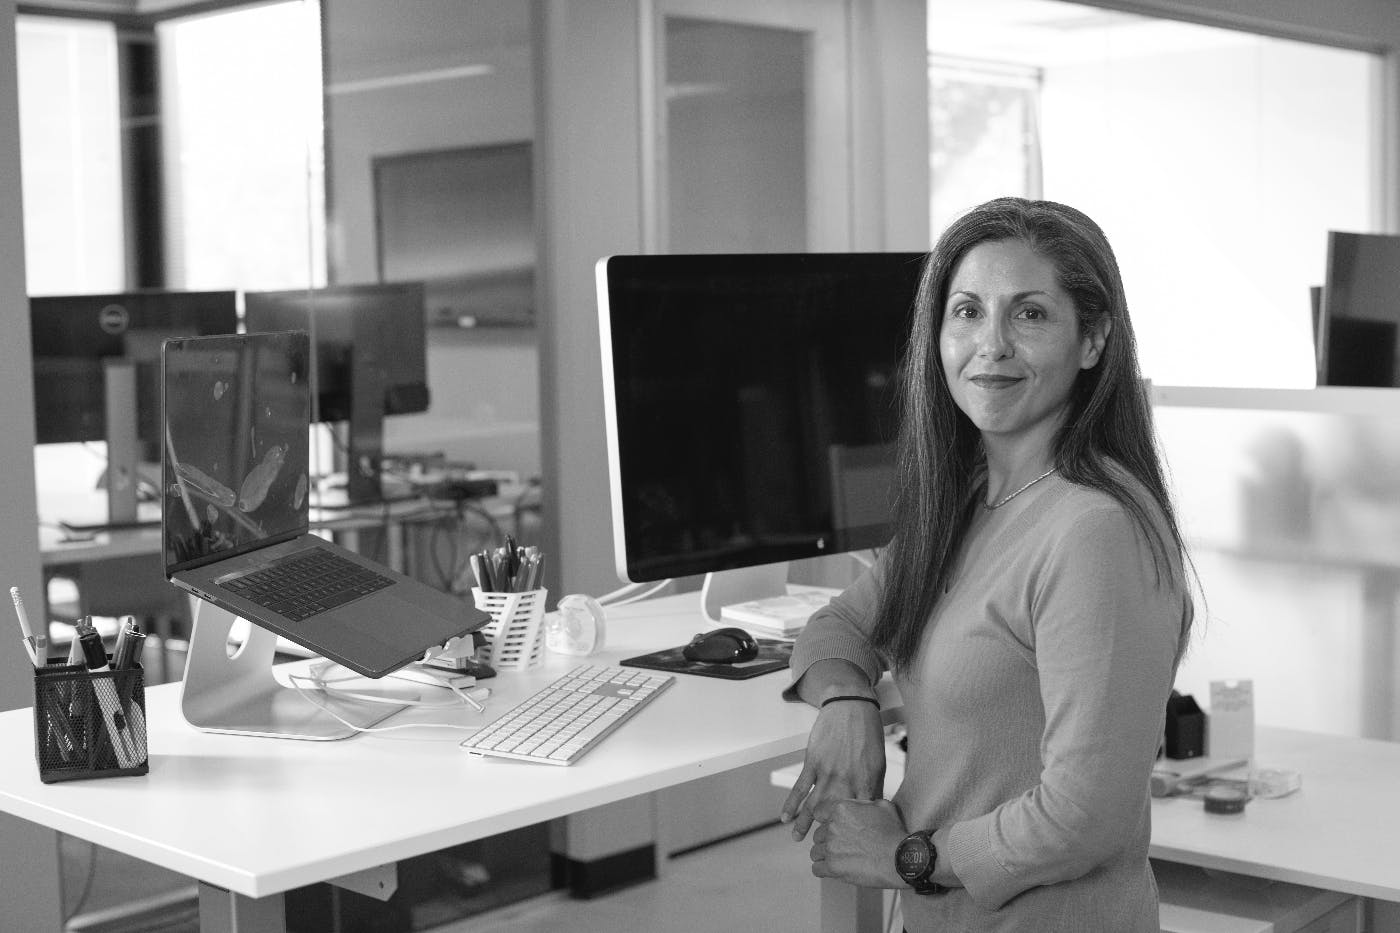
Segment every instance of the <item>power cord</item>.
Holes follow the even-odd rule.
[[[671,583],[673,579],[669,578],[653,584],[639,583],[628,584],[600,597],[596,597],[596,601],[603,606],[619,606],[643,600],[652,596]]]
[[[478,700],[489,696],[489,688],[475,687],[467,691],[446,679],[433,677],[444,687],[456,694],[457,700],[436,703],[372,694],[337,685],[361,679],[356,675],[328,679],[324,674],[335,665],[331,662],[322,662],[313,666],[309,674],[292,674],[289,678],[292,686],[302,698],[356,733],[376,733],[433,728],[473,732],[479,730],[481,726],[468,726],[451,723],[409,723],[387,726],[365,727],[351,722],[340,716],[330,705],[313,698],[316,693],[332,694],[367,702],[399,706],[410,706],[422,709],[443,709],[470,708],[481,714],[486,709]]]

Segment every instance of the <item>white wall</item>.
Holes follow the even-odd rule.
[[[31,452],[34,439],[28,304],[25,285],[15,35],[15,1],[0,0],[0,325],[5,336],[0,342],[0,424],[6,425],[7,441],[0,450],[0,527],[8,532],[0,539],[0,585],[18,587],[30,607],[41,606],[40,571],[35,532],[34,475]],[[59,863],[56,834],[27,821],[0,815],[0,903],[19,911],[6,913],[5,924],[16,929],[58,929],[61,920],[38,905],[51,904],[56,915],[59,903]],[[33,704],[33,673],[13,622],[0,640],[0,710]],[[7,749],[8,755],[31,755],[31,749]]]
[[[0,539],[0,587],[18,586],[37,619],[43,604],[35,522],[33,449],[34,439],[32,371],[25,270],[15,37],[15,4],[10,0],[0,0],[0,129],[0,324],[5,332],[0,344],[0,423],[6,427],[6,442],[0,449],[0,527],[7,531]],[[10,621],[6,635],[0,638],[0,708],[8,709],[33,703],[32,673],[14,622]]]

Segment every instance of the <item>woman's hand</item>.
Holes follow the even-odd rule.
[[[907,833],[901,816],[894,804],[886,800],[836,800],[818,809],[816,816],[819,824],[813,835],[810,855],[813,875],[822,878],[833,878],[857,885],[876,888],[896,888],[905,886],[896,870],[895,852],[900,842]]]
[[[878,707],[871,703],[855,700],[842,700],[822,707],[810,733],[803,768],[783,806],[781,820],[793,823],[792,836],[799,841],[806,837],[814,818],[819,819],[824,807],[841,800],[873,801],[882,797],[885,768],[884,731]]]

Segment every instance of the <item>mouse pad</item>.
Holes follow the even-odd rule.
[[[670,648],[621,661],[621,665],[678,673],[738,680],[746,679],[788,668],[793,646],[792,642],[773,639],[758,638],[758,656],[752,660],[730,664],[720,664],[686,660],[682,654],[684,646]]]

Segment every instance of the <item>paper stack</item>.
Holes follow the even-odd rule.
[[[812,613],[828,604],[835,590],[827,589],[807,589],[784,595],[738,603],[721,607],[721,621],[744,628],[755,636],[785,639],[792,638],[803,629]]]

